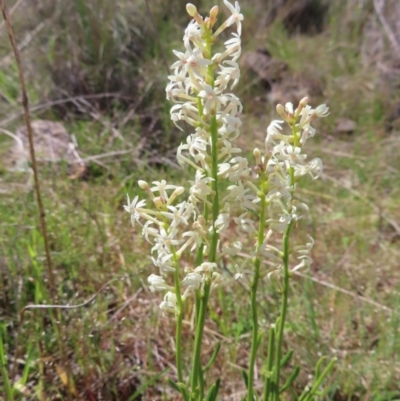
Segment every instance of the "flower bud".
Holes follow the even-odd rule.
[[[154,205],[155,205],[157,209],[162,209],[164,207],[165,203],[165,202],[164,198],[160,197],[156,197],[153,199]]]
[[[284,108],[284,106],[280,104],[279,103],[276,107],[276,110],[279,115],[283,118],[285,119],[287,118]]]
[[[308,102],[308,97],[305,97],[300,100],[299,105],[295,112],[295,118],[297,119],[299,116],[304,107],[307,106]]]
[[[169,199],[168,200],[167,204],[168,206],[172,204],[172,203],[176,198],[176,197],[180,195],[185,191],[184,187],[177,187],[171,195]]]
[[[210,18],[216,18],[218,14],[219,9],[218,6],[214,6],[210,11]]]
[[[261,153],[259,149],[257,148],[256,147],[253,151],[253,153],[257,167],[260,163],[261,165]]]
[[[149,196],[151,200],[154,200],[154,195],[149,186],[147,182],[142,180],[139,180],[138,183],[139,187],[144,190],[146,191]]]
[[[138,183],[139,187],[144,190],[147,191],[149,190],[149,186],[147,182],[142,180],[139,180]]]
[[[299,107],[304,108],[308,103],[308,97],[305,97],[301,99],[299,103]]]
[[[196,6],[190,3],[187,3],[186,7],[187,13],[188,11],[189,16],[193,17],[197,14],[197,10]]]

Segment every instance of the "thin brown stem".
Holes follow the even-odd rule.
[[[0,0],[0,4],[3,16],[7,29],[8,35],[17,65],[22,96],[22,103],[24,114],[25,122],[27,129],[30,151],[31,162],[34,178],[34,187],[38,206],[40,226],[45,248],[46,262],[50,291],[49,290],[51,303],[55,304],[57,299],[56,285],[52,265],[47,229],[45,213],[41,195],[40,184],[35,154],[33,138],[33,134],[29,109],[29,104],[23,70],[19,51],[17,45],[13,27],[8,9],[5,0]],[[53,326],[55,331],[60,352],[63,363],[67,369],[68,378],[67,393],[69,401],[72,400],[72,391],[71,389],[73,385],[71,372],[70,373],[66,354],[61,336],[61,315],[58,309],[56,311],[55,316],[51,315]]]
[[[50,252],[45,215],[41,194],[40,185],[33,141],[33,134],[29,109],[29,103],[27,95],[25,80],[20,57],[11,20],[5,0],[0,0],[3,17],[7,28],[9,38],[14,54],[17,66],[22,95],[22,103],[24,112],[24,116],[27,129],[32,167],[34,178],[34,187],[39,211],[40,223],[43,238],[45,247],[46,261],[50,287],[51,299],[54,304],[56,296],[55,289],[55,282],[51,259]]]

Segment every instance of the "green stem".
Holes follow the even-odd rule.
[[[258,342],[258,322],[257,299],[257,292],[260,275],[260,270],[261,260],[259,256],[264,239],[266,200],[264,190],[265,192],[265,185],[263,182],[261,186],[262,191],[261,198],[261,207],[257,245],[257,256],[254,262],[254,276],[251,288],[251,304],[252,326],[252,337],[250,357],[248,376],[248,401],[253,401],[254,399],[253,393],[254,375],[254,368]]]
[[[195,293],[195,323],[197,327],[197,323],[200,309],[201,295],[200,290],[196,290]],[[198,249],[195,262],[195,266],[200,266],[203,262],[204,243],[203,245],[202,243]]]
[[[299,398],[299,401],[306,401],[311,400],[314,395],[318,390],[322,383],[325,379],[328,374],[330,373],[333,368],[335,364],[337,359],[335,358],[333,359],[332,359],[328,365],[322,373],[316,380],[311,389],[309,392],[305,391],[303,392]]]
[[[282,350],[283,334],[287,311],[288,302],[289,284],[289,241],[290,233],[292,226],[292,222],[290,222],[288,226],[284,235],[283,252],[283,270],[284,274],[283,281],[283,288],[282,297],[281,312],[277,329],[278,330],[277,337],[277,344],[275,352],[275,369],[274,392],[274,400],[279,401],[280,367]]]
[[[174,280],[175,290],[177,301],[178,313],[176,317],[177,321],[176,322],[176,363],[178,378],[178,383],[184,383],[183,377],[182,350],[182,334],[183,312],[183,303],[181,295],[180,282],[179,276],[178,261],[178,257],[173,249],[173,257],[175,264]]]
[[[197,386],[198,386],[201,367],[201,362],[200,360],[202,339],[204,328],[205,320],[207,309],[207,305],[210,291],[211,283],[205,283],[203,296],[202,296],[196,330],[195,337],[193,364],[191,382],[191,390],[190,401],[198,399],[197,394],[198,396]],[[200,389],[199,389],[200,392],[204,392]]]
[[[209,262],[215,262],[216,258],[216,252],[218,241],[218,234],[214,226],[219,214],[219,206],[218,183],[218,130],[216,118],[214,115],[211,119],[211,130],[212,150],[211,154],[212,158],[212,164],[211,173],[213,180],[211,184],[213,192],[212,212],[213,226],[213,230],[211,243],[209,255]]]
[[[211,286],[211,282],[206,282],[204,286],[204,291],[200,303],[200,308],[197,320],[197,325],[196,330],[192,373],[191,384],[191,400],[195,400],[198,393],[200,401],[204,392],[204,388],[203,381],[199,377],[202,371],[200,356],[200,352],[207,308],[208,300]],[[218,135],[216,118],[214,115],[211,119],[212,158],[212,167],[211,172],[213,180],[212,183],[212,188],[214,192],[212,207],[213,230],[209,253],[209,260],[211,263],[216,261],[216,254],[219,237],[214,225],[219,213],[218,184],[218,179],[217,175],[218,171],[217,148]],[[199,393],[197,391],[197,387],[200,381]]]
[[[282,300],[280,317],[279,317],[277,325],[277,344],[275,352],[275,371],[273,387],[273,401],[279,401],[280,396],[279,395],[281,359],[284,328],[286,318],[288,302],[289,284],[289,240],[293,221],[291,221],[288,225],[283,238],[283,283]],[[294,168],[290,166],[289,171],[292,200],[293,200],[295,186]],[[298,145],[299,138],[297,132],[296,126],[293,123],[292,128],[293,142],[294,146]]]
[[[196,328],[192,369],[191,384],[190,401],[198,400],[202,400],[204,395],[204,391],[203,370],[201,364],[201,347],[208,302],[211,286],[211,279],[204,283],[203,293],[201,297],[199,311],[196,320]],[[212,204],[212,219],[213,229],[212,233],[208,260],[212,263],[216,261],[216,255],[219,236],[215,228],[215,222],[218,218],[219,212],[218,179],[218,128],[216,116],[212,115],[210,120],[211,146],[211,155],[212,159],[211,176],[213,179],[211,186],[213,191]],[[206,57],[212,59],[211,44],[211,36],[210,32],[206,38],[207,46],[207,52]],[[208,65],[208,73],[211,86],[214,87],[214,69],[213,65]]]
[[[270,396],[272,379],[273,359],[273,354],[275,343],[275,327],[271,326],[269,331],[268,344],[268,351],[266,369],[266,377],[265,381],[263,401],[269,401]]]

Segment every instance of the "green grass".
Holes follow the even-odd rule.
[[[61,310],[61,334],[66,355],[60,353],[49,310],[28,310],[19,325],[19,313],[24,306],[33,303],[50,303],[48,281],[34,193],[26,187],[27,175],[8,172],[3,166],[0,172],[0,345],[1,395],[13,392],[15,400],[67,399],[67,387],[75,399],[130,400],[139,390],[143,390],[143,399],[171,400],[175,396],[166,379],[174,374],[172,344],[174,324],[158,312],[158,296],[147,290],[146,277],[155,270],[149,257],[150,249],[123,211],[126,195],[144,194],[136,185],[138,179],[153,181],[162,178],[185,185],[190,173],[171,166],[170,142],[180,143],[182,136],[172,129],[163,90],[166,77],[156,40],[153,36],[141,49],[131,67],[121,54],[118,68],[129,76],[134,70],[136,97],[144,97],[133,117],[121,126],[132,104],[115,103],[99,109],[101,119],[97,120],[69,109],[64,114],[50,109],[35,117],[55,119],[63,117],[67,128],[77,139],[82,157],[132,149],[131,153],[91,161],[84,176],[78,179],[67,178],[70,172],[67,165],[40,165],[40,175],[59,304],[75,305],[86,301],[108,281],[116,278],[91,302],[78,309]],[[317,36],[288,36],[278,23],[260,34],[273,55],[288,63],[292,71],[319,75],[324,83],[323,99],[311,99],[312,105],[325,98],[331,108],[331,116],[319,128],[309,154],[323,159],[325,167],[324,180],[306,182],[298,193],[310,206],[310,217],[301,227],[316,239],[310,275],[313,280],[299,275],[292,283],[285,349],[295,349],[287,374],[298,363],[302,369],[294,388],[299,391],[307,384],[320,355],[338,356],[334,373],[327,381],[327,392],[320,400],[361,400],[386,401],[399,399],[400,366],[399,315],[400,297],[398,261],[400,234],[395,224],[400,220],[398,134],[384,132],[388,96],[383,89],[371,90],[366,83],[377,74],[375,70],[362,68],[358,47],[359,26],[354,23],[349,31],[339,29],[340,6],[330,17],[326,31]],[[227,282],[219,294],[213,293],[205,344],[223,343],[210,375],[222,375],[221,394],[236,397],[244,390],[240,369],[246,367],[250,328],[246,291],[225,271]],[[55,86],[43,69],[43,60],[56,60],[67,47],[58,48],[69,28],[63,25],[50,43],[44,34],[35,39],[24,55],[32,104],[47,101]],[[254,105],[254,109],[264,109],[262,118],[251,116],[254,95],[262,95],[262,89],[250,83],[245,74],[240,89],[247,104],[241,142],[248,152],[256,145],[261,147],[266,126],[273,115],[271,104]],[[0,75],[0,121],[19,111],[18,83],[14,65],[10,64]],[[155,2],[154,11],[167,56],[171,60],[170,50],[180,39],[184,18],[175,21],[163,2]],[[261,329],[265,331],[278,314],[276,289],[265,280],[259,301],[265,322]],[[83,49],[91,45],[94,62],[79,58],[78,64],[100,79],[109,66],[95,51],[98,47],[85,32],[86,43],[76,51],[81,57]],[[139,24],[133,34],[127,27],[130,23],[120,20],[114,27],[120,36],[106,36],[120,46],[130,31],[135,39],[151,34]],[[337,120],[343,116],[357,122],[355,133],[342,135],[335,131]],[[184,347],[190,350],[192,309],[188,308],[184,321]],[[6,144],[12,143],[1,135],[1,162],[6,161]],[[15,15],[17,32],[23,32],[23,12]],[[145,11],[134,2],[136,12],[123,18],[137,18]],[[250,33],[245,37],[247,49],[256,48]],[[247,24],[250,30],[258,15],[249,13]],[[82,28],[87,30],[83,9],[78,9]],[[156,136],[150,128],[153,115],[157,117]],[[22,121],[15,120],[5,127],[11,131]],[[39,47],[44,57],[36,61],[33,55]],[[113,136],[110,124],[117,128],[122,138]],[[1,41],[0,56],[9,53]],[[78,46],[80,38],[74,37],[69,45]],[[161,372],[155,384],[145,385]],[[68,367],[74,380],[66,380]],[[207,345],[203,357],[210,358]],[[363,9],[355,17],[364,18]],[[110,33],[102,26],[104,36]]]

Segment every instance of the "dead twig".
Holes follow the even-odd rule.
[[[324,286],[347,295],[353,298],[369,304],[378,308],[386,311],[392,313],[393,309],[377,302],[371,299],[345,289],[320,279],[307,275],[303,274],[299,272],[294,272],[294,274],[303,278],[307,279]]]
[[[102,292],[113,282],[118,281],[125,280],[130,275],[125,275],[127,276],[113,278],[105,283],[96,293],[91,296],[85,301],[81,303],[73,305],[65,304],[66,305],[58,304],[52,304],[48,305],[44,304],[33,304],[27,305],[21,310],[19,314],[20,318],[19,320],[19,324],[22,325],[24,319],[24,315],[27,309],[33,309],[68,309],[66,310],[81,308],[89,304]]]

